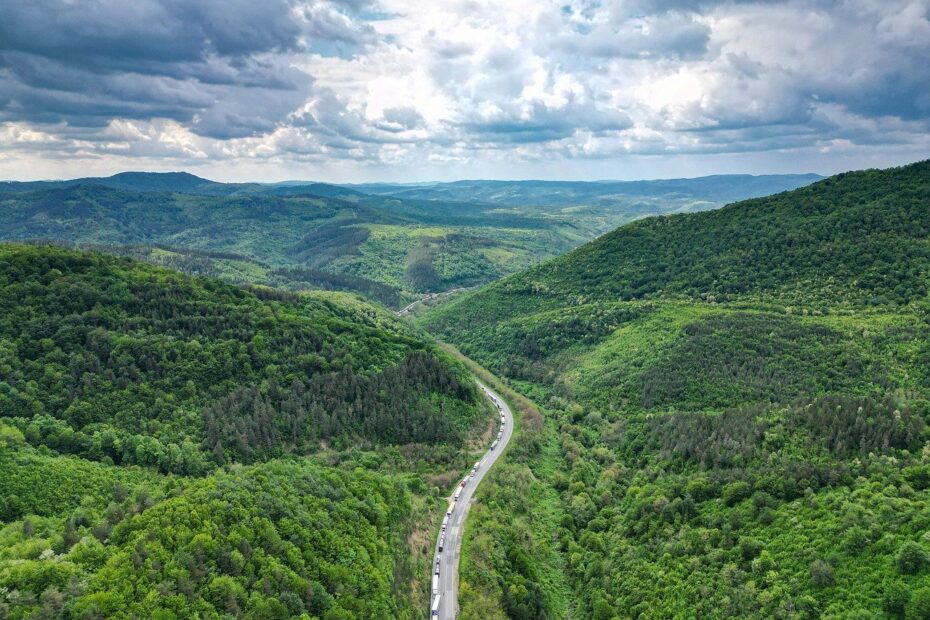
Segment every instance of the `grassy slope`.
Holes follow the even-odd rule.
[[[918,614],[928,576],[896,565],[899,550],[907,541],[922,543],[926,483],[922,482],[930,357],[927,303],[930,165],[926,162],[898,169],[845,174],[793,192],[736,204],[715,212],[649,220],[629,225],[563,257],[458,299],[425,315],[424,324],[544,404],[561,458],[562,479],[557,482],[572,535],[563,548],[580,616],[609,618],[623,609],[635,617],[707,616],[804,617],[861,609],[863,614]],[[853,522],[863,527],[852,542],[842,538]],[[879,508],[894,503],[901,516]]]

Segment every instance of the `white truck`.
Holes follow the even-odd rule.
[[[431,610],[431,618],[439,618],[439,612],[441,596],[442,595],[436,594],[433,599]]]
[[[432,593],[435,598],[439,593],[439,574],[434,574],[432,578]]]

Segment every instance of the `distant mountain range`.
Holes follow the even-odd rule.
[[[185,172],[147,172],[127,171],[107,177],[86,177],[74,179],[21,182],[9,181],[0,183],[0,192],[22,192],[85,185],[95,185],[130,191],[149,192],[172,192],[211,195],[255,194],[286,195],[312,194],[327,197],[359,196],[364,194],[418,200],[438,200],[450,202],[477,202],[526,206],[556,206],[572,204],[607,204],[619,196],[632,197],[676,196],[709,201],[730,201],[771,194],[803,186],[823,178],[815,174],[761,175],[718,175],[690,178],[627,181],[465,180],[451,182],[401,183],[333,184],[309,181],[291,181],[276,183],[225,183],[213,181]]]
[[[443,183],[407,184],[361,184],[349,186],[364,193],[407,198],[479,202],[512,205],[564,206],[581,204],[592,205],[607,205],[617,202],[622,198],[670,196],[708,201],[731,201],[771,194],[804,186],[824,177],[814,174],[792,174],[788,175],[719,175],[691,178],[626,181],[597,181],[589,182],[530,180],[523,181],[467,180]]]
[[[166,192],[218,196],[253,194],[280,195],[309,194],[326,196],[359,194],[353,190],[323,183],[307,182],[274,184],[252,183],[223,183],[210,180],[185,172],[149,172],[127,171],[107,177],[88,177],[66,180],[52,180],[21,182],[17,181],[0,182],[0,193],[22,193],[43,190],[89,185],[136,192]]]
[[[353,291],[395,308],[407,304],[420,294],[481,285],[567,251],[626,222],[651,215],[706,210],[722,206],[728,200],[787,190],[815,179],[815,175],[705,177],[694,179],[631,182],[465,181],[444,184],[342,186],[323,183],[219,183],[184,172],[125,172],[108,177],[90,177],[68,180],[0,183],[0,240],[44,240],[82,244],[202,275],[219,276],[235,282],[256,282],[286,288],[327,288]]]

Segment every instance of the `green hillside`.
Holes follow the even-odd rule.
[[[297,290],[312,288],[353,291],[396,309],[414,299],[417,294],[482,284],[569,249],[595,235],[596,221],[579,228],[564,217],[550,218],[424,202],[410,203],[362,195],[347,189],[316,185],[305,187],[255,186],[245,193],[200,193],[199,186],[183,185],[182,190],[154,191],[170,181],[159,177],[139,188],[110,178],[107,185],[84,183],[10,189],[0,187],[0,240],[52,240],[132,256],[157,264],[223,278],[236,283],[258,283]]]
[[[300,294],[255,287],[244,289],[211,278],[197,278],[121,257],[49,247],[0,245],[0,518],[0,617],[150,618],[411,618],[425,604],[426,591],[416,585],[430,560],[429,551],[413,545],[414,532],[431,529],[444,493],[438,487],[472,462],[468,442],[483,430],[488,417],[465,369],[410,326],[354,296],[321,292]]]
[[[426,327],[503,376],[545,408],[550,430],[533,463],[534,471],[559,493],[560,526],[527,533],[537,540],[556,539],[575,591],[577,617],[828,617],[923,617],[930,597],[927,532],[930,527],[930,443],[930,299],[930,161],[900,168],[842,174],[798,190],[738,203],[717,211],[644,220],[620,228],[572,252],[430,311],[422,320]],[[496,604],[513,608],[507,594]]]
[[[402,477],[321,467],[307,461],[289,462],[274,461],[199,478],[164,477],[150,470],[92,462],[75,457],[55,456],[30,447],[0,420],[0,466],[0,508],[23,513],[19,518],[4,514],[0,534],[0,613],[5,618],[226,618],[352,618],[417,617],[406,589],[412,576],[406,537],[412,528],[411,496]]]
[[[13,420],[33,443],[92,458],[159,466],[164,472],[199,473],[209,461],[252,461],[282,454],[312,452],[321,441],[347,444],[362,441],[372,443],[448,442],[458,440],[476,413],[475,394],[464,372],[434,351],[428,342],[388,314],[351,298],[327,294],[294,294],[259,288],[248,291],[210,279],[197,279],[126,259],[47,248],[0,246],[0,364],[4,371],[0,389],[0,416]]]

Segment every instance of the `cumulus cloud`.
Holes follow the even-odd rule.
[[[930,147],[930,0],[509,0],[448,0],[426,4],[397,0],[210,0],[194,3],[183,0],[37,0],[26,3],[0,3],[0,174],[26,177],[44,161],[93,160],[95,166],[131,167],[133,158],[177,168],[211,162],[233,166],[261,164],[271,177],[290,175],[312,162],[312,171],[338,170],[348,178],[438,173],[466,176],[473,170],[547,170],[545,162],[610,162],[614,169],[638,157],[657,162],[752,152],[758,162],[822,162],[838,154],[868,162],[914,158]]]

